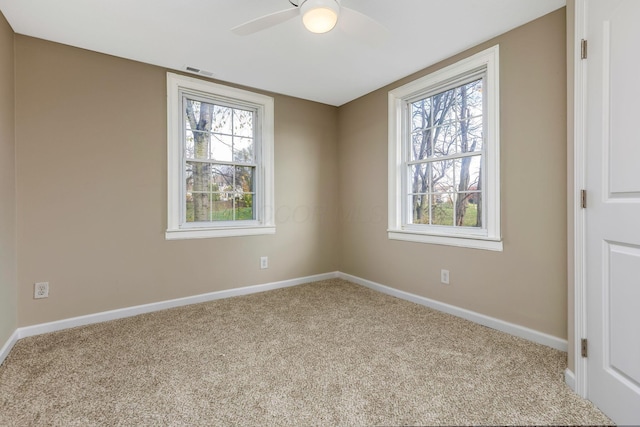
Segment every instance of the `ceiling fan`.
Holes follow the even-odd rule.
[[[380,41],[387,36],[387,29],[376,21],[364,14],[341,4],[341,0],[288,0],[293,7],[257,18],[237,26],[231,29],[234,33],[242,36],[252,34],[283,23],[300,15],[305,28],[313,33],[321,34],[331,31],[340,21],[340,29],[352,35],[358,36],[370,42]]]

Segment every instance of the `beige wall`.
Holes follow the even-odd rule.
[[[23,326],[134,305],[327,272],[337,270],[337,216],[320,216],[319,211],[335,205],[337,198],[337,108],[282,96],[275,96],[275,197],[277,213],[277,235],[268,236],[172,241],[163,239],[166,228],[166,70],[161,68],[18,35],[16,39],[16,115],[18,187],[19,326]],[[35,281],[50,281],[50,298],[41,300],[32,300],[32,288]],[[259,256],[269,256],[269,270],[259,270]]]
[[[564,8],[443,62],[343,106],[339,110],[340,203],[344,213],[340,231],[341,247],[340,270],[396,288],[491,316],[562,338],[567,338],[567,242],[566,175],[567,171],[565,10]],[[495,44],[500,44],[502,230],[505,251],[496,252],[387,240],[387,94],[389,90]],[[445,286],[439,283],[440,269],[450,269],[451,285]],[[347,215],[354,212],[365,212],[365,215]]]
[[[17,324],[16,303],[16,198],[15,184],[15,156],[14,111],[15,107],[14,98],[14,34],[4,17],[0,12],[0,349],[15,330]]]

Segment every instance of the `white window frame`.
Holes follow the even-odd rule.
[[[464,247],[497,251],[502,251],[503,247],[500,229],[500,199],[499,88],[499,46],[496,45],[456,63],[390,91],[388,98],[389,129],[388,142],[388,239]],[[405,169],[407,160],[407,141],[409,133],[407,117],[410,103],[420,96],[428,96],[450,88],[481,71],[484,75],[483,97],[485,104],[485,110],[483,168],[483,199],[485,199],[486,227],[479,229],[467,227],[444,227],[409,223],[405,205],[408,195]]]
[[[168,72],[167,77],[167,94],[168,198],[168,224],[165,236],[166,240],[225,237],[274,234],[276,230],[274,218],[274,101],[271,97],[223,85]],[[240,108],[248,108],[256,111],[256,162],[255,191],[256,197],[254,204],[256,219],[248,221],[227,221],[200,223],[186,223],[185,214],[185,163],[183,142],[184,132],[184,113],[182,109],[182,97],[184,93]]]

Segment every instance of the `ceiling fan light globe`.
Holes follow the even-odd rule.
[[[303,24],[310,32],[320,34],[328,32],[334,28],[338,20],[339,4],[334,0],[306,0],[301,6]]]

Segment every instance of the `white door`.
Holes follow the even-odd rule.
[[[586,62],[587,71],[586,116],[586,178],[587,198],[586,221],[586,292],[587,314],[586,331],[589,343],[587,363],[587,397],[617,424],[640,425],[640,0],[586,0],[588,55]]]

